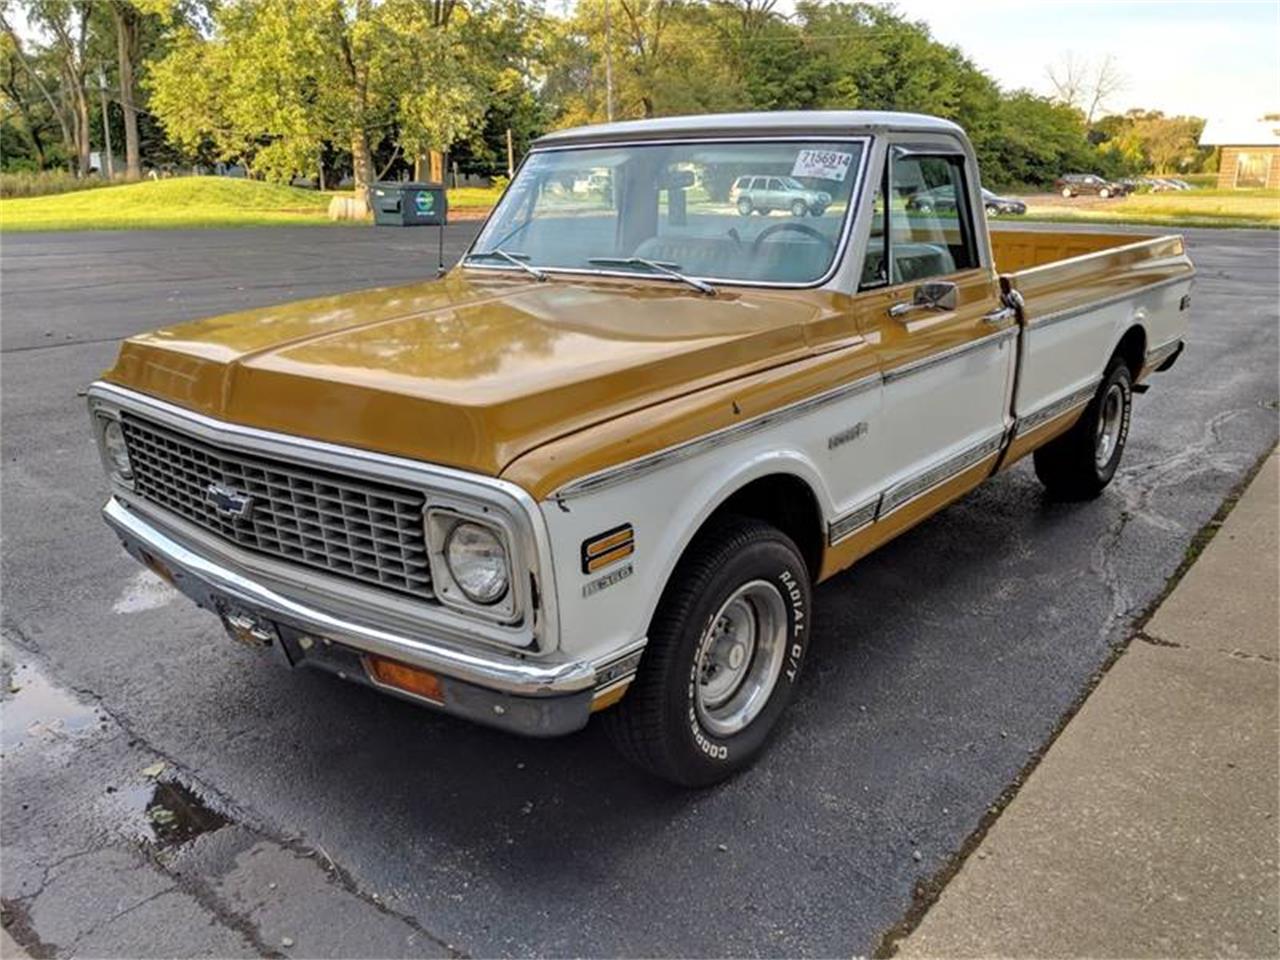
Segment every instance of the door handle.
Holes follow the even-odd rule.
[[[915,288],[912,300],[896,303],[889,307],[888,312],[891,317],[900,318],[919,310],[953,311],[957,304],[957,284],[947,281],[928,281]]]
[[[982,319],[987,323],[993,325],[998,325],[1016,318],[1017,312],[1015,308],[1007,306],[1002,307],[984,315]]]

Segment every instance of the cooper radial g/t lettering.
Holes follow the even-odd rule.
[[[467,254],[443,279],[190,322],[126,341],[113,368],[89,391],[89,409],[112,490],[104,515],[132,555],[222,619],[231,635],[268,647],[287,665],[320,667],[404,698],[517,733],[548,737],[580,729],[596,710],[624,754],[653,773],[688,786],[716,782],[759,756],[803,673],[814,587],[1028,454],[1053,497],[1096,498],[1112,479],[1124,449],[1134,396],[1184,349],[1192,269],[1180,237],[987,229],[974,154],[961,128],[939,119],[897,113],[819,112],[673,118],[560,131],[537,142]],[[944,209],[911,198],[943,192],[956,200]]]

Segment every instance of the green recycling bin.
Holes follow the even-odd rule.
[[[428,225],[445,225],[447,221],[447,200],[445,188],[441,185],[416,182],[392,182],[376,182],[372,189],[372,202],[376,225],[405,226]]]

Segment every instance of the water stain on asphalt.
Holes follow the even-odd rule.
[[[142,569],[129,580],[117,601],[113,605],[113,612],[117,614],[132,614],[161,608],[167,605],[179,595],[175,589],[150,570]]]
[[[0,744],[6,753],[34,741],[47,742],[86,735],[94,730],[103,718],[97,708],[80,700],[72,693],[55,685],[32,663],[21,663],[10,674],[8,693],[0,704]]]

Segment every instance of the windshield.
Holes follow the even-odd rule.
[[[801,284],[818,282],[830,269],[839,246],[864,147],[863,142],[738,142],[614,145],[534,152],[529,156],[473,246],[467,266],[513,270],[521,268],[493,252],[499,250],[534,269],[627,272],[672,279],[640,261],[649,261],[686,275],[714,280]]]

